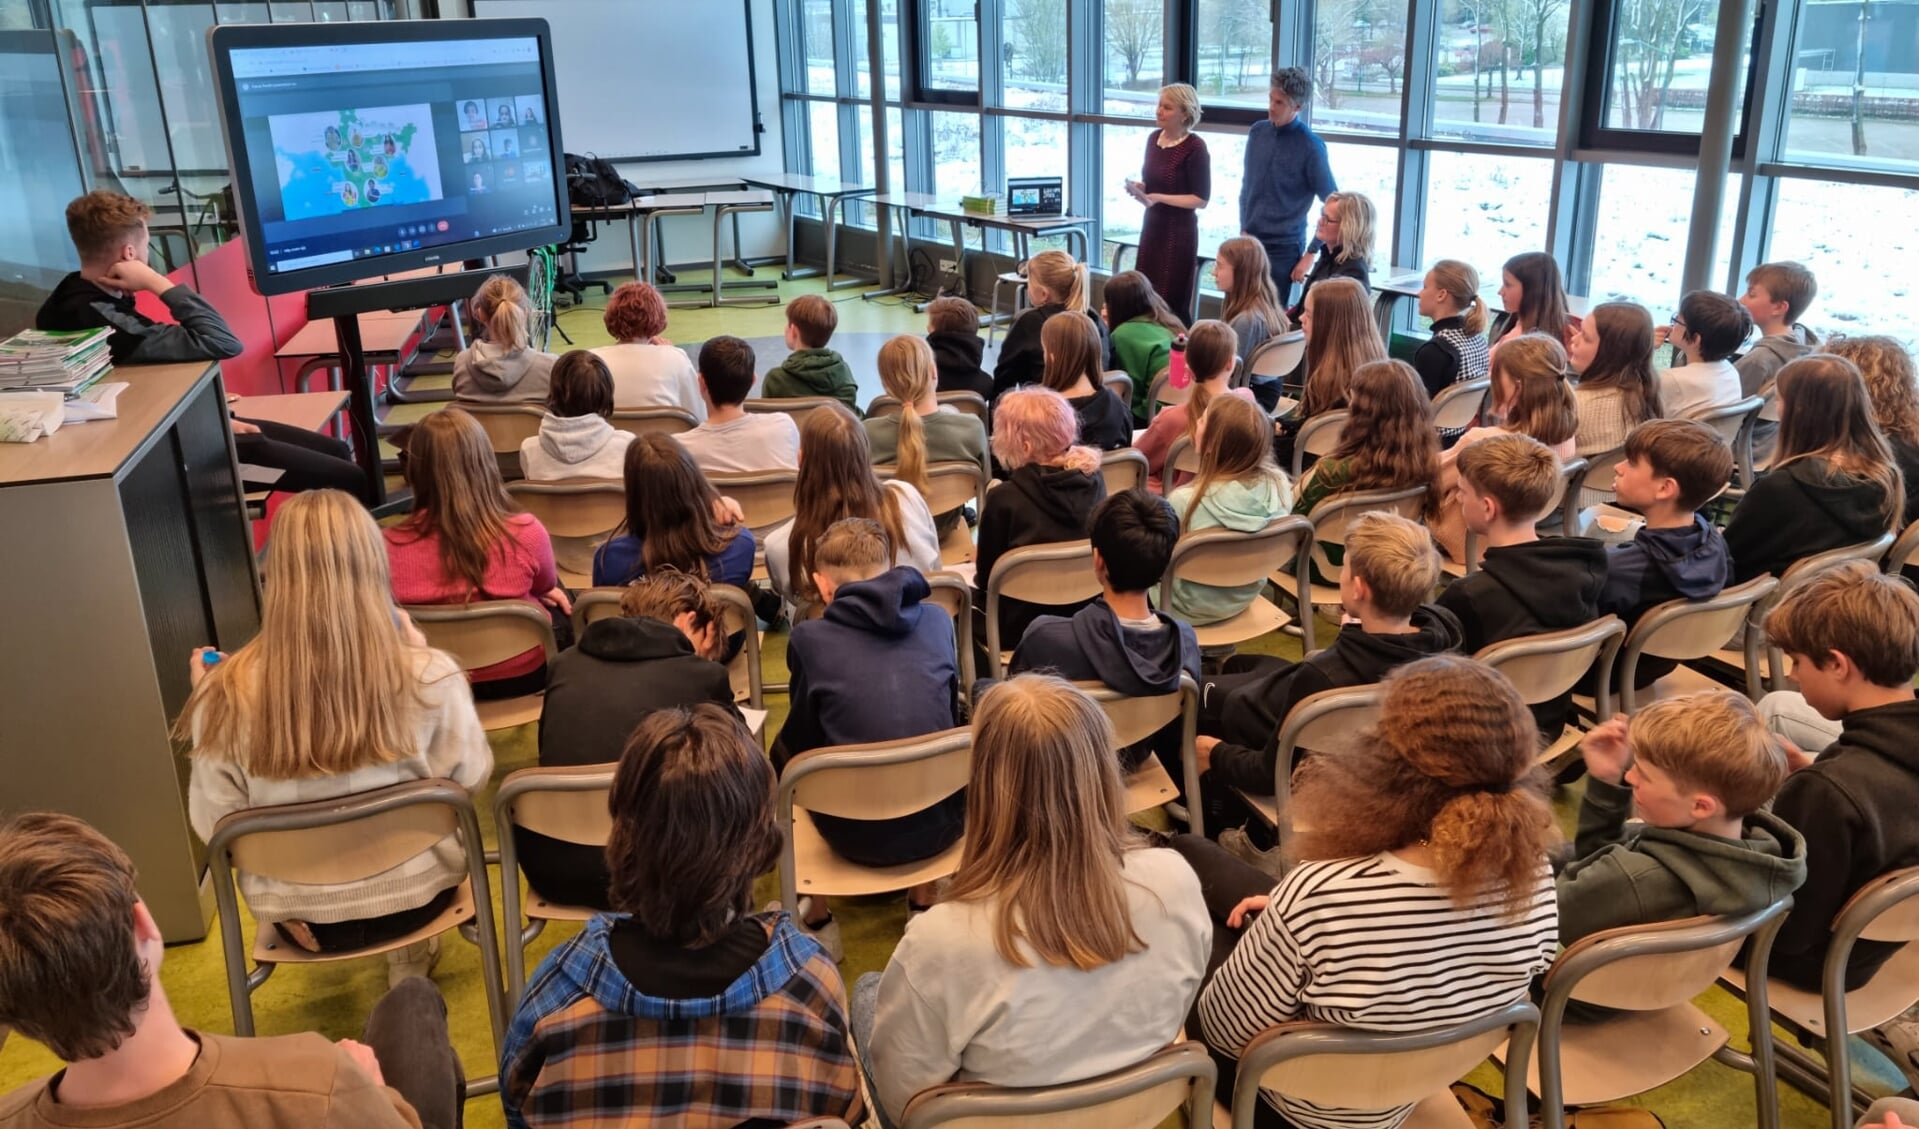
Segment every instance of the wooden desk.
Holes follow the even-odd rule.
[[[259,590],[229,434],[224,389],[216,363],[117,368],[112,377],[129,385],[118,397],[118,418],[65,428],[36,443],[0,448],[0,576],[0,620],[11,645],[0,649],[0,716],[6,717],[6,738],[0,741],[0,772],[8,810],[59,810],[85,819],[128,852],[140,871],[140,891],[169,943],[204,937],[212,903],[202,900],[203,848],[190,831],[185,808],[187,762],[168,734],[189,693],[188,654],[198,645],[238,648],[259,630]]]
[[[747,184],[775,191],[786,216],[786,267],[782,277],[788,280],[816,276],[822,272],[814,267],[797,272],[794,261],[796,217],[794,197],[802,194],[815,196],[820,201],[826,252],[825,274],[828,291],[872,282],[865,276],[855,276],[843,280],[836,277],[836,239],[838,222],[847,199],[871,195],[877,191],[874,187],[845,183],[835,178],[788,173],[752,175],[742,178]]]
[[[229,403],[233,415],[242,419],[274,422],[311,431],[323,431],[346,404],[348,396],[344,390],[331,390],[323,392],[267,395],[242,397]]]

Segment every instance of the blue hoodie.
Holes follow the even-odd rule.
[[[1599,596],[1598,613],[1619,615],[1630,630],[1650,608],[1675,599],[1702,600],[1716,596],[1732,578],[1731,554],[1722,533],[1702,516],[1695,513],[1693,526],[1670,528],[1642,527],[1631,542],[1613,547],[1608,552],[1607,575]],[[1642,654],[1634,680],[1641,690],[1677,667],[1676,661]]]
[[[1177,690],[1182,672],[1200,678],[1200,651],[1192,627],[1163,612],[1155,612],[1161,630],[1140,630],[1124,626],[1103,597],[1069,617],[1039,616],[1027,629],[1010,660],[1009,674],[1046,670],[1070,681],[1097,681],[1122,694],[1139,697],[1163,695]],[[1131,772],[1150,753],[1159,753],[1176,781],[1180,778],[1179,725],[1176,721],[1144,741],[1121,751],[1122,767]]]

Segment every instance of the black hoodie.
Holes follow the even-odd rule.
[[[539,730],[539,763],[542,767],[616,764],[633,729],[653,711],[710,702],[735,711],[734,696],[725,667],[697,655],[688,639],[672,624],[649,618],[609,617],[588,625],[576,646],[564,651],[550,664]],[[563,904],[584,904],[606,909],[607,870],[603,850],[521,831],[517,833],[522,865],[534,890]]]
[[[1472,655],[1491,644],[1517,637],[1578,627],[1598,618],[1598,599],[1607,575],[1606,547],[1594,538],[1554,537],[1506,547],[1487,548],[1479,570],[1449,585],[1437,603],[1455,614],[1462,628],[1461,652]],[[1556,739],[1563,730],[1571,710],[1570,693],[1531,708],[1541,733]]]
[[[1044,365],[1041,332],[1046,319],[1067,310],[1062,303],[1053,303],[1030,309],[1020,316],[1007,331],[1002,341],[993,376],[992,395],[994,399],[1015,386],[1041,383]],[[1109,330],[1095,310],[1088,310],[1085,315],[1093,320],[1102,337],[1102,367],[1110,370],[1112,349]]]
[[[975,567],[977,606],[984,612],[987,587],[995,562],[1006,553],[1025,546],[1087,539],[1091,512],[1105,497],[1104,479],[1098,474],[1062,467],[1028,464],[1011,471],[1000,486],[988,492],[979,520]],[[1026,629],[1044,606],[1014,600],[1002,600],[1001,645],[1010,645],[1022,638]],[[1086,605],[1077,603],[1064,610],[1072,611]]]
[[[1909,701],[1852,712],[1843,719],[1841,735],[1810,766],[1789,776],[1773,801],[1772,812],[1802,834],[1807,842],[1807,875],[1775,943],[1771,960],[1772,974],[1800,988],[1818,992],[1833,919],[1843,905],[1865,884],[1892,870],[1919,865],[1919,822],[1911,817],[1919,808],[1919,701]],[[1852,949],[1844,981],[1848,991],[1864,985],[1901,945],[1896,943],[1859,940]]]
[[[1069,399],[1079,423],[1079,443],[1103,451],[1117,450],[1131,445],[1133,432],[1133,420],[1130,409],[1110,390],[1101,388],[1088,395]]]
[[[1886,495],[1877,483],[1835,471],[1824,458],[1806,457],[1789,462],[1757,478],[1751,489],[1739,503],[1725,529],[1725,541],[1732,555],[1733,581],[1737,585],[1767,572],[1777,577],[1800,559],[1836,548],[1872,541],[1886,531],[1889,524],[1883,510]]]
[[[1182,672],[1199,680],[1201,667],[1200,651],[1192,627],[1161,611],[1153,613],[1161,626],[1156,630],[1144,630],[1123,626],[1109,604],[1101,597],[1068,618],[1043,614],[1034,620],[1021,638],[1008,668],[1009,675],[1038,670],[1050,672],[1071,681],[1097,681],[1118,692],[1133,697],[1151,697],[1176,692]],[[1180,780],[1180,724],[1176,720],[1144,742],[1121,750],[1122,767],[1129,772],[1138,767],[1149,753],[1158,754],[1175,780]]]
[[[114,330],[107,344],[114,365],[132,365],[229,359],[238,356],[245,348],[210,304],[186,286],[176,284],[159,297],[179,324],[156,322],[137,311],[133,293],[114,294],[73,272],[66,276],[43,303],[36,316],[36,328],[49,331],[86,330],[108,325]]]
[[[1236,681],[1228,690],[1215,683],[1203,687],[1203,694],[1226,693],[1226,701],[1202,704],[1202,733],[1222,739],[1211,754],[1208,782],[1234,787],[1255,795],[1273,795],[1279,726],[1292,707],[1312,694],[1327,690],[1374,684],[1399,665],[1419,658],[1460,649],[1460,624],[1450,610],[1428,603],[1415,610],[1410,620],[1415,631],[1403,634],[1370,634],[1357,624],[1343,625],[1331,646],[1298,662],[1272,660],[1260,666],[1258,677]],[[1208,714],[1220,717],[1216,726],[1203,723]]]
[[[985,343],[976,331],[944,331],[927,333],[926,340],[933,353],[937,372],[936,392],[967,391],[975,392],[990,403],[993,396],[992,376],[984,371],[981,363]]]

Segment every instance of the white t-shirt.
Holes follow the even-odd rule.
[[[791,415],[785,412],[749,413],[738,419],[718,424],[708,422],[676,436],[704,473],[711,474],[746,474],[780,470],[796,471],[798,467],[800,440],[798,428]]]
[[[706,409],[699,390],[697,373],[692,361],[684,351],[676,347],[643,343],[601,346],[591,350],[607,364],[613,379],[615,410],[625,410],[658,407],[679,407],[690,411],[698,421],[706,419]]]
[[[1745,398],[1737,369],[1729,360],[1721,360],[1669,368],[1659,375],[1659,397],[1663,413],[1667,418],[1680,418],[1705,410],[1733,404]]]
[[[1153,848],[1128,852],[1123,867],[1128,910],[1145,949],[1091,971],[1051,966],[1028,954],[1028,967],[1014,967],[1001,957],[994,944],[994,906],[984,902],[942,902],[910,922],[882,977],[871,1044],[864,1049],[877,1080],[879,1101],[895,1120],[918,1091],[950,1081],[981,1081],[1008,1088],[1053,1085],[1089,1078],[1136,1063],[1174,1041],[1198,991],[1211,950],[1213,928],[1196,875],[1187,862],[1172,850]]]

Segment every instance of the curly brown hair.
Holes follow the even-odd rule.
[[[1457,906],[1495,898],[1508,918],[1517,918],[1532,903],[1550,849],[1559,839],[1542,774],[1533,767],[1539,741],[1533,717],[1509,679],[1481,662],[1458,655],[1438,655],[1405,664],[1384,679],[1380,721],[1349,752],[1314,757],[1303,764],[1294,792],[1294,811],[1337,813],[1337,818],[1317,818],[1299,834],[1294,850],[1302,860],[1360,857],[1425,843],[1431,848],[1434,872]]]
[[[663,297],[656,288],[644,281],[622,284],[609,297],[603,313],[604,328],[620,343],[644,343],[665,330],[668,320],[668,310]]]
[[[1404,361],[1384,360],[1364,364],[1353,375],[1349,391],[1349,417],[1332,458],[1351,461],[1351,479],[1346,489],[1353,491],[1398,489],[1416,485],[1431,485],[1437,480],[1440,466],[1438,441],[1431,405],[1415,371]]]

